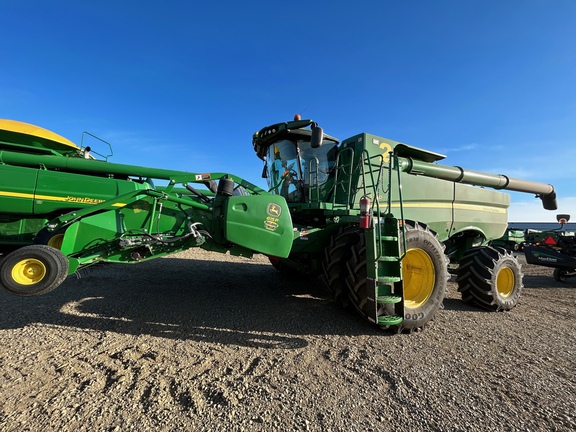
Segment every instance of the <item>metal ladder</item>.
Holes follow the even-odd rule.
[[[369,310],[365,310],[370,320],[384,328],[401,324],[404,314],[404,289],[402,273],[402,260],[404,256],[401,252],[400,244],[402,240],[405,252],[406,246],[403,223],[403,212],[401,191],[400,172],[398,171],[398,182],[400,201],[400,211],[401,217],[400,221],[391,214],[391,197],[393,161],[397,161],[394,155],[390,155],[388,182],[388,211],[386,215],[381,214],[378,202],[378,192],[379,176],[377,183],[373,182],[376,212],[376,217],[371,229],[366,230],[366,245],[367,263],[375,263],[367,269],[367,291],[368,295],[366,306]],[[368,161],[371,176],[374,171],[373,164]],[[390,304],[394,307],[381,308]],[[385,162],[381,162],[379,170]]]

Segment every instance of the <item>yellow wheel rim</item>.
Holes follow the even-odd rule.
[[[409,308],[415,309],[426,303],[432,294],[434,289],[436,277],[433,262],[429,255],[421,249],[409,249],[406,254],[403,260],[404,293],[405,299],[405,306]]]
[[[36,259],[26,259],[18,262],[12,269],[11,275],[15,282],[21,285],[32,285],[38,283],[46,276],[47,270],[44,264],[40,261]]]
[[[60,250],[62,245],[64,234],[56,234],[48,240],[47,245]]]
[[[513,272],[509,267],[504,267],[497,273],[496,287],[498,294],[503,297],[508,297],[512,292],[514,288],[515,284],[515,277]]]

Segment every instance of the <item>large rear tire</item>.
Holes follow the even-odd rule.
[[[418,223],[406,222],[406,255],[402,263],[402,269],[404,289],[404,315],[402,323],[396,326],[400,331],[404,330],[413,331],[422,328],[435,317],[436,313],[441,307],[445,296],[448,277],[447,263],[443,246],[432,232],[425,226]],[[364,309],[367,299],[367,270],[365,238],[362,232],[357,232],[356,240],[352,245],[351,256],[347,263],[347,282],[348,296],[352,304],[361,315],[368,318]],[[394,305],[381,305],[377,315],[394,315]]]
[[[511,310],[518,303],[523,288],[521,267],[517,260],[511,253],[500,247],[483,246],[471,249],[465,253],[456,272],[457,276],[458,290],[462,295],[462,300],[466,303],[485,309],[493,311]]]
[[[30,245],[18,249],[10,253],[0,262],[0,284],[4,289],[12,294],[23,296],[31,296],[43,294],[53,290],[61,284],[66,278],[68,274],[69,263],[65,255],[57,249],[44,245]]]

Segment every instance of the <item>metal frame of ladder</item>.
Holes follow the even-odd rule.
[[[404,290],[402,272],[402,260],[406,253],[406,243],[402,194],[400,171],[396,169],[398,160],[397,156],[391,153],[389,160],[387,210],[386,214],[382,216],[379,203],[378,188],[384,165],[384,158],[380,155],[378,182],[371,181],[374,186],[375,214],[371,228],[365,231],[366,238],[367,278],[367,293],[373,293],[367,296],[367,301],[365,307],[366,314],[372,322],[386,328],[392,326],[400,326],[403,320],[404,312]],[[400,209],[400,220],[391,213],[392,174],[393,169],[397,171]],[[369,170],[372,176],[374,170]],[[375,164],[369,163],[370,168]]]

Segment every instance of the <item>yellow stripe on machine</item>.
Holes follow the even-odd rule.
[[[0,196],[20,198],[42,200],[46,201],[61,202],[75,202],[81,204],[96,204],[106,201],[101,199],[94,199],[87,197],[70,197],[72,196],[63,197],[43,195],[37,195],[25,193],[21,193],[4,191],[0,191]],[[111,206],[118,207],[122,207],[126,206],[126,203],[116,203]]]
[[[451,209],[460,210],[477,211],[493,213],[500,214],[504,214],[508,211],[504,208],[489,206],[478,204],[447,203],[433,202],[427,202],[423,203],[404,203],[402,207],[405,208],[415,208],[438,209]],[[395,208],[400,208],[400,203],[395,203],[391,206]],[[385,205],[380,205],[381,209],[383,207],[388,207]]]
[[[35,198],[33,194],[20,193],[4,191],[0,191],[0,196],[11,197],[24,198],[31,199]]]

